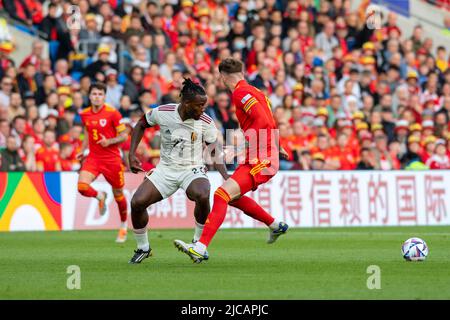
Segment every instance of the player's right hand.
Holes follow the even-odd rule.
[[[144,172],[144,171],[141,166],[142,164],[134,155],[130,155],[129,157],[129,161],[130,169],[132,173]]]

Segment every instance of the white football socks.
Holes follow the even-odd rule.
[[[97,194],[96,199],[100,201],[105,199],[106,196],[104,192],[102,191],[98,191]]]
[[[120,228],[123,229],[127,229],[127,221],[123,221],[122,223],[121,221]]]
[[[137,244],[137,248],[146,251],[148,251],[150,247],[149,244],[147,232],[147,227],[140,229],[134,229],[134,234]]]
[[[279,228],[279,226],[280,220],[279,222],[276,218],[269,226],[269,227],[271,230],[275,230]]]
[[[201,224],[196,221],[195,224],[195,229],[193,238],[193,242],[197,242],[200,238],[201,237],[204,226],[204,224]]]

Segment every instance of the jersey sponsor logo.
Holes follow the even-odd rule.
[[[243,104],[253,96],[250,94],[246,94],[248,95],[245,95],[241,101],[242,105]]]
[[[105,119],[101,119],[100,118],[99,123],[102,127],[105,127],[107,123],[107,120]]]

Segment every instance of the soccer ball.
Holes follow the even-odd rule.
[[[402,248],[402,254],[404,258],[405,259],[409,261],[424,261],[426,258],[428,254],[428,247],[424,240],[423,240],[419,238],[415,237],[407,240],[403,243]]]

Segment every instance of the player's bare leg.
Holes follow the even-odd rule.
[[[196,225],[195,226],[195,230],[193,238],[193,243],[199,240],[203,230],[204,225],[207,219],[209,213],[211,209],[210,204],[209,198],[210,194],[210,184],[208,179],[200,178],[192,181],[189,186],[186,190],[186,195],[190,200],[195,202],[194,216]]]
[[[100,215],[104,215],[106,211],[106,196],[107,196],[106,192],[102,191],[99,192],[91,186],[92,182],[96,179],[95,175],[88,171],[82,170],[84,171],[80,171],[78,179],[78,185],[77,183],[79,193],[87,197],[94,197],[99,200],[99,209]]]
[[[163,199],[159,191],[149,179],[145,178],[142,184],[138,188],[134,194],[131,201],[131,215],[135,238],[137,243],[137,249],[129,263],[139,263],[144,259],[152,255],[147,233],[147,226],[149,218],[147,211],[147,207]]]
[[[126,199],[123,193],[123,189],[122,188],[118,188],[118,189],[113,188],[113,192],[115,200],[118,206],[120,217],[121,223],[116,241],[118,243],[122,243],[126,241],[127,237],[127,203]]]

